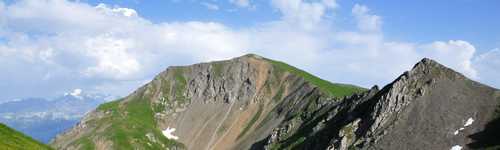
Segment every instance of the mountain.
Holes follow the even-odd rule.
[[[0,149],[4,149],[8,150],[13,149],[27,149],[46,150],[50,150],[51,148],[21,133],[10,128],[5,125],[0,123]]]
[[[376,86],[370,89],[366,89],[352,85],[331,83],[282,62],[272,60],[256,55],[250,54],[229,60],[197,64],[189,66],[170,67],[147,84],[122,99],[101,105],[95,110],[85,116],[76,126],[64,133],[57,136],[50,145],[58,149],[244,149],[427,149],[498,148],[498,127],[500,95],[499,91],[471,80],[460,74],[430,59],[424,59],[387,86],[380,89]]]
[[[323,149],[403,149],[411,150],[426,149],[484,149],[488,148],[495,149],[500,148],[499,119],[500,109],[500,91],[471,80],[460,74],[430,59],[424,59],[415,65],[413,69],[403,74],[394,81],[380,90],[376,86],[367,92],[349,97],[337,104],[327,105],[315,112],[326,112],[320,113],[319,117],[308,117],[309,124],[303,124],[285,123],[274,129],[275,133],[261,141],[261,145],[255,146],[259,149],[263,147],[272,149],[276,148]],[[290,130],[290,126],[300,126]],[[294,145],[297,141],[301,141],[299,145]]]
[[[32,98],[18,99],[18,100],[0,103],[0,122],[4,123],[32,137],[37,140],[47,143],[58,134],[72,127],[88,112],[96,108],[100,104],[105,103],[108,96],[103,94],[96,94],[82,93],[82,90],[77,89],[74,91],[52,99],[38,98]]]

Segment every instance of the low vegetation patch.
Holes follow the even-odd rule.
[[[43,150],[51,150],[51,148],[25,135],[20,132],[14,130],[14,129],[10,128],[5,125],[0,123],[0,149],[7,149],[5,150],[13,149],[11,150],[18,149],[24,149]]]
[[[143,99],[143,95],[136,95],[130,100],[125,102],[122,108],[117,106],[124,101],[116,101],[104,104],[98,107],[98,110],[106,112],[114,112],[95,123],[100,127],[106,127],[105,124],[111,125],[106,128],[102,133],[96,133],[97,135],[105,137],[111,141],[114,149],[164,149],[168,147],[184,147],[183,144],[176,142],[177,141],[167,139],[157,127],[154,117],[153,107],[149,100]],[[78,141],[78,145],[92,149],[94,143],[87,139],[83,138]],[[146,134],[148,133],[153,133],[153,136],[159,141],[150,141]]]
[[[307,81],[316,86],[324,92],[331,95],[332,96],[336,97],[340,97],[349,96],[355,93],[359,93],[365,91],[366,91],[366,89],[352,85],[344,84],[332,83],[330,82],[317,77],[311,74],[282,62],[268,59],[270,60],[267,61],[270,61],[274,67],[274,68],[280,70],[278,71],[288,72],[294,74],[303,78]]]

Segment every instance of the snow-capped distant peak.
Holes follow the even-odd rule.
[[[73,96],[78,97],[81,95],[82,91],[81,89],[75,89],[70,93],[69,94]]]
[[[69,93],[64,93],[64,96],[70,96],[81,99],[83,98],[82,95],[82,91],[83,93],[82,89],[77,89],[79,88],[75,89]]]

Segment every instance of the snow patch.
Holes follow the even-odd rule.
[[[456,135],[461,131],[465,129],[465,128],[462,127],[460,128],[454,132],[454,135]]]
[[[173,136],[173,132],[177,129],[173,128],[167,127],[168,128],[162,131],[162,132],[165,137],[167,137],[167,139],[171,139],[176,140],[180,137],[178,137],[174,135]]]
[[[474,119],[473,118],[469,118],[466,122],[464,126],[465,127],[472,125],[472,124],[474,121]]]
[[[450,150],[461,150],[462,148],[462,146],[458,145],[453,146]]]
[[[473,125],[471,124],[475,121],[474,120],[473,118],[468,118],[465,123],[464,125],[465,126],[460,128],[452,133],[455,135],[458,135],[460,132],[461,131],[465,129],[465,127],[467,127],[471,125]]]

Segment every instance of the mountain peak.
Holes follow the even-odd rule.
[[[242,56],[238,57],[241,58],[253,58],[261,59],[265,58],[261,56],[256,54],[251,53],[247,53],[249,54],[246,54]]]
[[[444,65],[443,65],[432,59],[428,58],[424,58],[417,63],[415,65],[413,68],[413,69],[420,68],[436,68],[434,67],[441,68],[445,68]]]
[[[371,127],[369,128],[371,136],[375,138],[374,142],[369,144],[375,149],[412,149],[416,146],[420,146],[416,149],[448,149],[453,145],[460,144],[464,139],[468,139],[472,133],[480,131],[482,127],[494,118],[488,116],[497,109],[500,98],[495,94],[496,89],[491,88],[471,80],[459,73],[429,58],[424,58],[410,70],[404,73],[398,78],[390,84],[384,87],[372,100],[370,110],[374,110],[367,119],[372,121]],[[400,140],[404,138],[405,142],[396,144],[392,141]],[[436,143],[427,145],[429,138]],[[482,121],[473,120],[481,117]],[[474,121],[474,125],[470,126],[470,122]],[[421,137],[419,138],[406,138],[408,137]],[[434,132],[427,132],[432,129]],[[455,138],[448,138],[451,136]]]
[[[451,79],[467,79],[464,75],[451,69],[444,65],[434,60],[428,58],[424,58],[416,64],[415,65],[409,72],[409,74],[413,76],[418,75],[416,76],[422,75],[427,76],[431,78],[436,78],[443,77]]]
[[[88,115],[76,126],[72,130],[62,134],[52,142],[54,147],[63,149],[67,147],[93,145],[93,142],[81,143],[77,141],[93,141],[104,138],[107,145],[116,149],[125,149],[132,146],[141,147],[138,149],[156,149],[175,148],[198,149],[243,149],[251,147],[253,142],[262,139],[261,135],[269,135],[271,131],[267,129],[275,128],[284,118],[286,114],[296,114],[288,117],[300,118],[296,111],[306,109],[316,109],[327,103],[332,103],[341,99],[367,90],[353,85],[333,83],[329,82],[283,62],[265,58],[255,54],[247,54],[233,59],[201,63],[185,66],[171,67],[157,76],[153,80],[130,95],[120,100],[104,104]],[[126,140],[116,139],[108,136],[119,134],[126,136]],[[107,126],[107,124],[120,124],[116,126]],[[132,135],[145,135],[137,138]],[[113,143],[127,143],[128,145],[117,144]],[[179,138],[173,138],[172,134]]]

